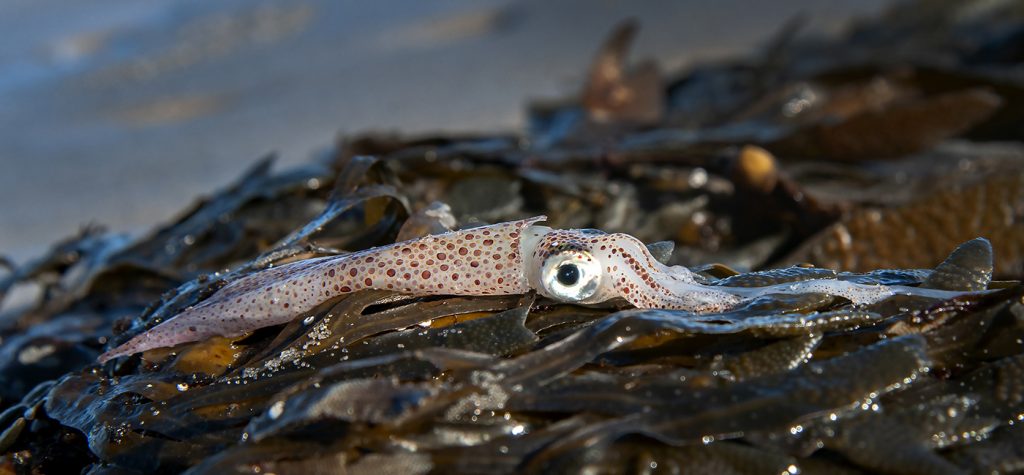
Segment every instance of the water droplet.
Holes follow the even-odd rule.
[[[284,409],[284,401],[277,401],[269,408],[268,414],[271,419],[275,419],[279,418],[282,414]]]

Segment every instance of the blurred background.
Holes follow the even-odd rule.
[[[278,152],[278,167],[302,162],[333,144],[337,135],[379,130],[411,134],[433,132],[515,132],[523,129],[527,101],[577,94],[601,41],[620,19],[635,17],[643,28],[634,46],[634,57],[655,59],[665,71],[680,73],[690,64],[756,52],[789,19],[805,14],[805,33],[838,34],[852,18],[875,15],[890,4],[888,0],[680,1],[417,1],[363,2],[315,0],[287,2],[170,0],[126,1],[8,0],[0,3],[0,25],[6,41],[0,42],[0,162],[0,251],[21,262],[90,223],[137,234],[170,218],[196,198],[230,182],[247,166],[269,153]]]

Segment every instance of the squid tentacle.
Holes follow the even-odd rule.
[[[779,284],[761,287],[719,287],[746,300],[773,294],[788,294],[821,293],[845,298],[855,304],[861,305],[874,303],[896,295],[916,296],[939,299],[948,299],[968,294],[984,293],[988,291],[954,291],[915,287],[879,285],[871,285],[833,279],[815,279],[804,281]]]
[[[613,286],[621,296],[638,308],[657,308],[678,309],[701,313],[707,313],[723,311],[740,304],[741,298],[721,289],[704,286],[698,283],[689,270],[681,266],[667,266],[657,261],[640,241],[632,236],[621,234],[613,234],[606,237],[608,243],[599,248],[599,258],[605,265]]]
[[[916,287],[863,284],[835,279],[816,279],[757,287],[704,286],[698,283],[689,270],[681,266],[665,266],[652,257],[640,241],[629,235],[609,235],[619,241],[619,262],[633,272],[633,276],[620,276],[622,294],[638,308],[673,308],[705,313],[727,310],[752,299],[768,295],[818,293],[827,294],[844,298],[858,305],[871,304],[896,295],[906,295],[942,299],[954,298],[971,292],[942,290]],[[630,293],[626,283],[633,283],[633,287],[643,291]],[[644,274],[650,274],[650,279],[643,278]]]

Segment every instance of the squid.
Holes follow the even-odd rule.
[[[919,295],[936,298],[952,298],[965,292],[882,285],[869,285],[831,279],[810,280],[760,287],[729,287],[701,284],[686,267],[665,265],[655,259],[639,239],[624,233],[607,234],[594,230],[557,230],[538,224],[547,218],[539,217],[428,236],[353,253],[303,260],[255,272],[230,283],[205,300],[99,356],[100,362],[149,350],[202,340],[215,336],[239,336],[263,327],[286,323],[330,299],[365,289],[389,290],[410,295],[471,295],[486,296],[522,294],[534,290],[542,296],[561,302],[584,305],[623,299],[638,308],[678,309],[696,313],[726,312],[754,298],[770,294],[824,293],[845,298],[856,304],[870,304],[898,294]]]

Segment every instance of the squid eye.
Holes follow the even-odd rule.
[[[556,278],[561,285],[572,286],[579,282],[580,274],[579,268],[574,264],[568,263],[559,266]]]
[[[554,255],[548,258],[544,264],[541,273],[542,284],[540,290],[543,295],[559,300],[570,302],[581,302],[594,295],[597,291],[601,276],[601,266],[591,255],[583,251],[572,251]]]

